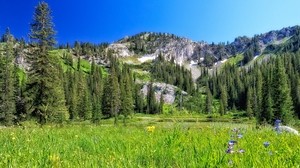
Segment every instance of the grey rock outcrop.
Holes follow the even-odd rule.
[[[163,97],[164,103],[169,104],[173,104],[177,95],[175,94],[181,94],[176,91],[179,89],[179,88],[173,85],[168,84],[164,83],[153,83],[153,87],[155,94],[156,101],[159,102],[160,100],[161,94],[163,94]],[[149,83],[145,83],[143,86],[143,88],[141,90],[142,95],[145,97],[147,96],[148,91]],[[183,95],[187,95],[187,93],[183,91],[181,91],[182,96]]]

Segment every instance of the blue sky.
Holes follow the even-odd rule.
[[[220,42],[232,42],[235,37],[244,35],[249,36],[256,34],[264,33],[270,30],[274,30],[289,26],[300,25],[300,14],[299,10],[300,4],[300,0],[198,0],[46,0],[49,4],[53,12],[53,19],[59,43],[74,42],[75,40],[95,43],[106,42],[113,42],[125,36],[147,31],[156,32],[166,32],[189,38],[195,41]],[[15,36],[27,38],[29,30],[29,24],[32,19],[34,8],[37,4],[39,0],[0,0],[0,34],[4,32],[6,27],[10,27],[11,31]]]

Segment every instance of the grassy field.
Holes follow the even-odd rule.
[[[284,133],[278,134],[268,127],[259,129],[254,128],[254,124],[241,124],[214,122],[187,122],[184,120],[170,120],[160,121],[159,117],[147,116],[140,116],[132,119],[126,127],[122,126],[113,126],[110,120],[104,121],[98,126],[87,123],[70,124],[63,126],[47,125],[41,128],[31,124],[28,126],[9,128],[2,128],[0,136],[0,167],[226,167],[299,167],[300,163],[300,149],[299,136]],[[234,153],[226,153],[230,139],[238,142],[233,146]],[[231,130],[239,127],[242,137],[238,138],[237,133]],[[263,142],[269,142],[269,146],[265,147]],[[244,153],[237,152],[244,149]]]

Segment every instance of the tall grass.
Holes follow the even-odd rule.
[[[187,123],[181,123],[175,124],[169,123],[165,123],[155,127],[137,126],[133,125],[126,127],[117,127],[109,125],[96,126],[92,125],[71,125],[62,127],[54,126],[46,126],[42,128],[35,127],[29,128],[4,128],[0,130],[0,167],[299,167],[300,163],[300,148],[299,137],[291,134],[276,134],[271,128],[264,128],[260,130],[256,130],[252,126],[240,124],[204,123],[193,124]],[[238,142],[238,147],[246,151],[242,154],[238,153],[228,154],[225,152],[233,127],[240,127],[244,136]],[[266,148],[263,143],[267,141],[271,144]]]

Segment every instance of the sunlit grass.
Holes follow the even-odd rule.
[[[299,167],[300,151],[299,137],[291,134],[277,134],[270,128],[255,129],[253,125],[222,123],[200,123],[194,124],[183,122],[161,123],[153,122],[151,126],[149,123],[141,125],[132,123],[125,127],[106,124],[98,126],[88,124],[68,125],[63,127],[50,125],[42,127],[5,128],[1,129],[0,142],[1,147],[0,156],[0,167],[232,167]],[[231,140],[232,131],[233,127],[240,128],[243,136],[238,142],[238,147],[246,151],[244,154],[234,153],[229,155],[225,151],[229,140]],[[263,143],[267,141],[271,144],[265,149]]]

